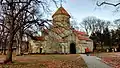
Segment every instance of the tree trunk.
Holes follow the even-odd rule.
[[[21,50],[20,45],[21,45],[20,41],[19,37],[20,39],[19,34],[17,34],[17,40],[16,38],[17,48],[16,54],[17,56],[21,55]]]
[[[21,44],[18,44],[17,51],[17,56],[21,55]]]
[[[3,55],[6,55],[6,42],[4,42],[3,51]]]
[[[21,47],[22,43],[22,30],[20,29],[17,34],[17,40],[16,38],[17,42],[17,53],[18,57],[20,55],[22,55]]]
[[[12,52],[13,40],[14,36],[13,33],[10,37],[10,40],[8,44],[8,48],[6,58],[7,59],[3,62],[6,63],[12,63]]]
[[[95,51],[97,48],[96,49],[97,45],[95,42],[93,42],[94,48]]]
[[[6,63],[10,62],[11,64],[12,60],[12,45],[10,43],[8,50],[6,57],[5,63]]]
[[[101,49],[104,49],[104,47],[102,43],[101,45]]]

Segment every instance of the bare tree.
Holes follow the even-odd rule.
[[[105,21],[100,19],[98,19],[95,17],[87,17],[84,19],[83,20],[80,25],[81,26],[83,27],[88,35],[92,35],[90,34],[97,31],[103,32],[104,28],[108,27],[110,24],[110,22],[109,21]]]
[[[97,18],[93,17],[89,17],[85,18],[81,23],[81,25],[85,30],[87,34],[88,34],[92,32],[94,32],[96,25]]]
[[[21,41],[22,33],[20,33],[24,30],[23,29],[30,26],[30,24],[37,23],[42,24],[42,23],[38,21],[41,21],[37,16],[35,13],[36,9],[33,8],[36,8],[38,6],[42,8],[42,9],[47,11],[48,10],[47,6],[48,8],[47,4],[47,0],[0,0],[0,4],[2,11],[2,16],[1,16],[4,20],[3,19],[4,23],[2,21],[0,24],[1,27],[4,28],[5,28],[5,30],[7,38],[6,37],[7,41],[6,39],[7,44],[6,44],[8,47],[7,55],[6,56],[6,61],[5,59],[4,63],[11,62],[12,62],[12,48],[15,38],[16,35],[17,37],[17,34],[21,36],[20,37],[19,41]],[[54,2],[56,1],[54,0],[53,0]],[[21,42],[20,43],[21,45]]]
[[[114,23],[117,28],[120,28],[120,19],[116,19],[115,21],[114,19]]]

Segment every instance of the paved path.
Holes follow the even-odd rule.
[[[95,56],[87,56],[84,54],[80,54],[84,60],[88,67],[89,68],[112,68],[110,66],[106,65],[106,64],[101,62],[100,60],[101,59]]]

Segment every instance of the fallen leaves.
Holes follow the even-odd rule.
[[[0,65],[0,68],[87,68],[87,67],[84,61],[80,56],[81,55],[28,55],[24,56],[20,56],[14,57],[15,64],[14,62],[14,64],[6,65]]]
[[[111,66],[113,68],[120,68],[120,56],[119,55],[120,53],[119,52],[117,53],[107,53],[99,54],[98,58],[99,57],[103,60],[100,60],[107,64]]]

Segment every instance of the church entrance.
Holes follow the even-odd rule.
[[[70,54],[76,54],[76,44],[75,43],[71,43],[70,46]]]

